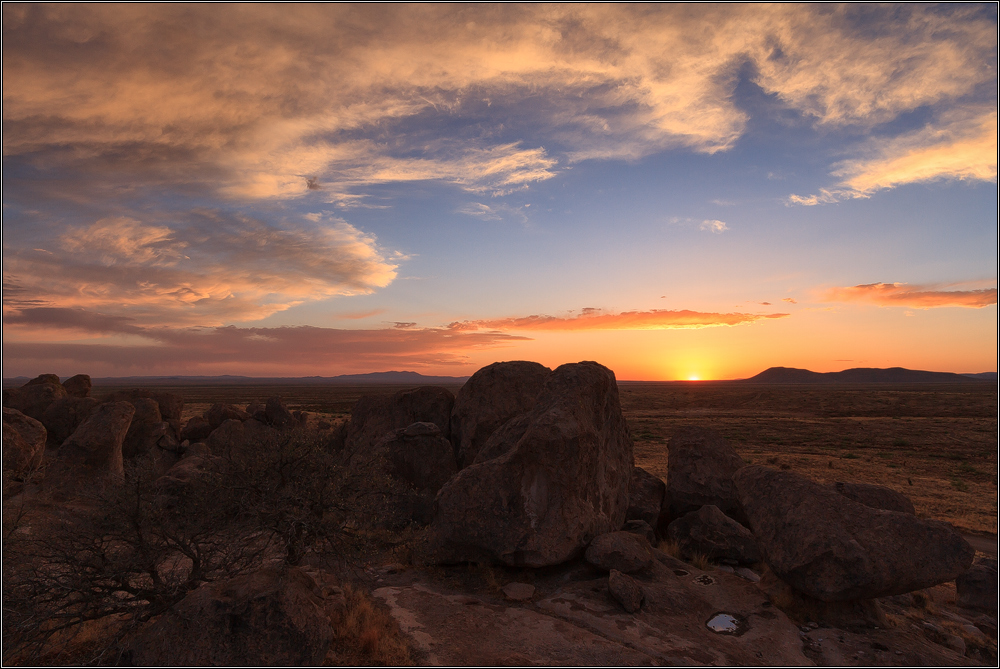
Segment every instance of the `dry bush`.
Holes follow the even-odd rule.
[[[664,539],[657,544],[657,549],[669,555],[678,559],[683,559],[681,553],[679,545],[675,542],[668,539]]]
[[[345,585],[344,590],[345,608],[333,621],[334,639],[326,664],[340,666],[389,666],[412,665],[413,661],[409,644],[392,615],[377,605],[363,589]]]
[[[693,553],[688,561],[691,565],[700,570],[705,571],[710,571],[714,569],[707,555],[700,553]]]

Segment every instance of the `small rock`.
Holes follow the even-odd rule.
[[[736,567],[735,570],[735,574],[751,582],[756,583],[760,582],[760,576],[751,570],[745,567]]]
[[[609,590],[612,595],[623,607],[629,613],[634,613],[640,609],[644,598],[644,593],[640,585],[631,577],[613,568],[609,574]]]
[[[526,601],[531,599],[535,591],[535,587],[530,584],[518,582],[512,582],[503,587],[503,591],[506,598],[512,601]]]
[[[585,558],[590,564],[609,571],[613,569],[625,573],[631,573],[647,567],[653,560],[652,552],[648,542],[640,536],[626,532],[619,531],[600,535],[591,542],[585,553]]]
[[[949,633],[945,633],[944,638],[944,644],[961,655],[964,655],[966,650],[966,643],[960,636]]]
[[[963,607],[993,611],[997,611],[998,569],[998,564],[996,558],[977,558],[969,570],[958,576],[955,582],[958,595],[958,604]]]

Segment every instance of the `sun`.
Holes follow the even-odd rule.
[[[700,379],[701,378],[697,375],[690,375],[687,380],[692,381],[699,381]]]

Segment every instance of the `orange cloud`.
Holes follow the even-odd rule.
[[[931,286],[912,286],[901,283],[875,283],[848,287],[836,287],[828,291],[825,298],[827,301],[850,302],[868,302],[883,306],[897,306],[915,308],[950,307],[960,307],[981,308],[997,303],[997,288],[966,290],[941,290]]]
[[[783,318],[789,315],[781,313],[765,314],[696,312],[688,310],[667,310],[633,311],[617,313],[605,313],[596,309],[584,309],[580,315],[571,317],[560,317],[541,315],[512,318],[456,322],[449,325],[449,329],[461,332],[480,329],[497,330],[536,330],[559,331],[596,330],[641,330],[698,328],[718,326],[732,326],[750,323],[763,319]]]

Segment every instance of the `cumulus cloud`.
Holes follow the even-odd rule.
[[[226,322],[256,320],[300,303],[338,295],[364,294],[389,284],[396,276],[396,257],[379,247],[376,239],[343,220],[323,214],[297,224],[287,223],[280,227],[249,218],[225,216],[204,212],[182,228],[148,225],[134,219],[106,219],[64,231],[51,251],[8,250],[5,257],[4,282],[13,289],[5,293],[4,310],[38,306],[97,310],[114,315],[127,315],[139,324],[216,325]]]
[[[699,229],[717,234],[720,234],[729,229],[725,222],[718,220],[703,220],[699,225]]]
[[[914,308],[957,307],[980,308],[997,304],[997,288],[990,288],[966,290],[947,290],[948,286],[930,286],[910,285],[903,283],[876,283],[844,287],[835,287],[826,292],[826,301],[849,302],[866,302],[884,306],[896,306]]]
[[[483,329],[505,331],[543,330],[550,331],[602,330],[635,330],[699,328],[717,326],[732,326],[752,323],[764,319],[784,318],[790,315],[782,313],[762,314],[699,312],[687,310],[667,310],[629,311],[617,313],[608,313],[598,309],[586,308],[578,316],[560,317],[544,315],[456,322],[450,324],[449,329],[461,332]]]

